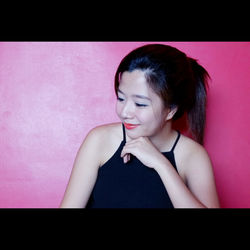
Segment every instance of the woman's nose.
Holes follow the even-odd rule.
[[[134,114],[134,111],[133,104],[129,102],[128,101],[125,105],[124,103],[124,106],[122,110],[121,114],[123,118],[131,118],[129,119],[133,118]]]

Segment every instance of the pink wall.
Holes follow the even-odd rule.
[[[115,95],[113,91],[113,77],[117,66],[124,55],[136,47],[146,43],[137,42],[0,42],[0,208],[17,208],[26,207],[47,208],[59,207],[72,167],[75,155],[86,133],[93,127],[99,124],[118,121],[115,112]],[[250,83],[250,42],[165,42],[184,51],[190,56],[197,58],[206,67],[212,78],[210,85],[205,145],[209,153],[213,163],[217,187],[222,207],[250,207],[250,135],[249,131],[250,121],[249,109]]]

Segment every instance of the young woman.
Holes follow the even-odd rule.
[[[205,121],[206,89],[208,74],[204,68],[193,59],[189,58],[182,52],[170,46],[159,44],[150,44],[138,48],[129,53],[120,63],[115,76],[115,90],[117,97],[116,112],[122,123],[109,124],[93,128],[87,135],[78,152],[66,191],[60,207],[114,208],[218,208],[219,204],[211,162],[207,153],[203,146],[203,140]],[[188,138],[172,128],[172,121],[180,118],[187,113],[189,127],[194,139]]]

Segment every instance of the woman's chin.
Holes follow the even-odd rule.
[[[129,138],[133,140],[137,139],[141,137],[142,137],[146,136],[140,133],[140,135],[138,132],[130,130],[127,130],[126,133]]]

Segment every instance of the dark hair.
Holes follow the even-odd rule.
[[[119,65],[115,75],[115,91],[117,95],[121,74],[126,71],[131,72],[135,70],[141,70],[145,73],[145,77],[149,85],[162,99],[166,108],[172,108],[170,109],[177,107],[177,111],[172,120],[177,120],[187,112],[188,123],[190,131],[195,140],[202,144],[203,144],[206,110],[207,80],[209,76],[208,72],[194,59],[187,57],[186,54],[175,48],[167,45],[159,44],[148,44],[134,50],[124,57]]]

